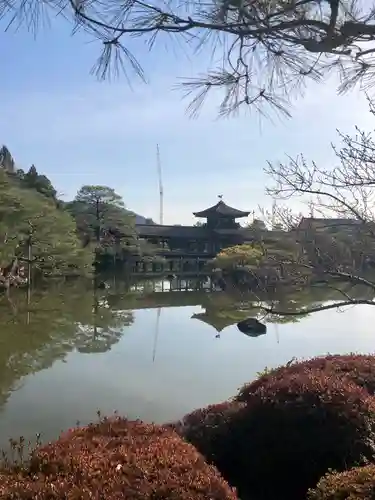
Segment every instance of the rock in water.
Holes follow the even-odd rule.
[[[267,329],[266,325],[260,322],[255,318],[248,318],[242,321],[240,321],[237,325],[238,329],[243,333],[249,336],[256,337],[267,333]]]

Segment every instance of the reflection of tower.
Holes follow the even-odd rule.
[[[152,360],[155,361],[156,354],[157,344],[159,333],[159,328],[160,320],[161,310],[160,306],[157,310],[157,314],[156,321],[154,338],[153,355]]]
[[[97,291],[98,284],[97,283],[97,279],[96,275],[94,279],[93,296],[93,309],[92,307],[93,320],[94,340],[96,339],[98,326],[97,324],[98,322],[99,302]]]
[[[30,323],[30,314],[31,296],[31,282],[32,281],[28,280],[27,289],[27,325],[31,324]],[[30,269],[30,266],[29,267]]]
[[[274,324],[275,328],[275,332],[277,344],[281,343],[280,342],[279,333],[278,324],[276,323]]]

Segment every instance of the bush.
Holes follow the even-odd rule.
[[[185,442],[172,430],[159,426],[117,418],[104,420],[97,424],[72,430],[61,436],[59,440],[38,449],[33,455],[27,470],[23,471],[4,473],[0,481],[0,496],[2,500],[18,499],[29,500],[76,499],[91,498],[97,500],[101,499],[162,500],[207,500],[236,500],[236,495],[223,480],[215,468],[208,465],[194,447]]]
[[[308,495],[308,500],[373,500],[375,488],[375,466],[374,464],[363,467],[359,467],[340,473],[331,473],[321,478],[315,489],[310,491]]]
[[[223,402],[218,404],[214,404],[202,409],[198,409],[186,415],[178,422],[169,425],[182,437],[193,445],[207,458],[215,464],[216,458],[216,453],[220,448],[222,444],[225,446],[225,442],[222,443],[222,432],[226,427],[226,425],[235,413],[245,405],[234,402]]]
[[[237,487],[240,497],[253,494],[257,497],[273,499],[278,498],[299,499],[330,469],[343,470],[375,457],[375,401],[364,389],[345,379],[319,371],[306,370],[301,373],[287,375],[281,379],[274,378],[269,384],[259,387],[241,408],[230,414],[217,432],[220,439],[209,443],[213,446],[209,454],[199,446],[200,439],[190,439],[209,461],[213,462],[230,484]]]
[[[240,389],[238,394],[234,399],[240,402],[246,402],[250,396],[256,392],[258,388],[266,385],[276,379],[280,380],[286,376],[295,373],[297,374],[309,369],[323,370],[327,373],[343,376],[362,387],[366,388],[371,394],[375,394],[375,356],[349,354],[351,355],[330,355],[322,357],[316,357],[306,361],[296,362],[266,372],[253,382],[246,384]]]

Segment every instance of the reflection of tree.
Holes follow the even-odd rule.
[[[144,287],[141,292],[135,292],[123,291],[107,297],[112,309],[118,309],[126,304],[128,310],[147,309],[153,308],[168,307],[201,306],[203,310],[192,315],[192,319],[198,320],[212,326],[218,335],[224,329],[248,317],[256,317],[266,323],[273,323],[282,324],[299,322],[308,315],[304,313],[305,309],[320,306],[324,303],[340,300],[347,291],[348,284],[343,283],[335,286],[321,285],[299,287],[293,286],[283,287],[282,291],[271,293],[267,292],[256,294],[246,293],[232,288],[229,292],[209,292],[202,290],[183,291],[176,292],[164,291],[152,291],[161,288],[149,283],[149,287]],[[287,314],[283,316],[274,315],[265,313],[265,308],[275,305],[280,305]],[[362,298],[368,295],[368,288],[356,287],[350,294]]]
[[[279,324],[296,323],[309,316],[303,311],[322,307],[322,304],[340,301],[350,285],[351,296],[355,298],[370,298],[368,288],[362,287],[353,288],[351,284],[343,283],[335,287],[324,285],[299,288],[283,288],[282,293],[278,292],[271,294],[248,295],[236,293],[217,293],[207,294],[206,300],[202,304],[205,308],[204,312],[193,314],[192,318],[210,325],[218,332],[248,317],[255,317],[262,318],[262,322]],[[265,314],[264,309],[272,305],[276,304],[285,312],[284,316],[269,314]]]
[[[77,283],[59,285],[44,291],[33,291],[29,307],[27,303],[27,294],[19,290],[12,294],[9,302],[5,295],[0,297],[0,404],[4,403],[10,392],[16,388],[17,382],[23,377],[49,367],[57,360],[62,359],[75,348],[81,352],[105,352],[120,339],[124,326],[131,325],[133,318],[130,312],[123,313],[111,310],[107,305],[105,299],[106,290],[95,298],[97,305],[93,309],[93,294],[89,286]]]
[[[207,294],[206,301],[201,305],[205,307],[205,312],[195,313],[192,317],[212,326],[217,332],[221,332],[226,327],[233,325],[246,318],[251,317],[260,317],[264,322],[282,324],[298,322],[307,317],[309,314],[304,314],[304,310],[321,306],[324,303],[341,300],[342,296],[346,293],[347,284],[343,284],[332,289],[326,285],[322,286],[313,286],[302,288],[284,288],[282,293],[269,294],[250,295],[231,293],[217,293]],[[275,315],[269,314],[265,315],[264,307],[269,307],[272,304],[276,304],[286,312],[286,316]],[[366,297],[367,289],[357,287],[357,289],[351,292],[353,296]]]
[[[122,285],[118,284],[116,290],[93,290],[81,283],[61,284],[45,290],[33,291],[29,307],[26,291],[13,290],[9,298],[4,295],[0,297],[0,405],[4,403],[12,390],[16,389],[23,377],[49,367],[57,360],[62,360],[70,352],[77,350],[82,353],[99,353],[108,351],[120,338],[125,327],[133,322],[133,309],[187,306],[201,306],[203,311],[192,316],[212,326],[217,333],[247,317],[264,318],[264,306],[277,303],[291,313],[300,312],[328,301],[339,300],[346,292],[345,285],[339,285],[334,289],[326,286],[284,289],[282,294],[255,296],[234,291],[230,293],[218,292],[210,293],[202,291],[154,292],[149,288],[141,293],[131,293],[120,289]],[[299,321],[306,316],[286,316],[282,317],[267,315],[262,321],[269,323],[282,323]],[[366,297],[366,289],[357,287],[350,292],[359,297]]]
[[[275,296],[272,300],[268,300],[263,306],[268,310],[283,309],[283,316],[276,314],[267,314],[267,320],[277,323],[293,322],[297,322],[311,314],[316,310],[324,310],[324,308],[331,308],[330,304],[335,303],[339,306],[345,297],[349,292],[352,299],[361,301],[372,300],[373,297],[371,291],[367,287],[361,286],[354,286],[350,283],[343,282],[333,286],[326,284],[312,286],[293,291],[280,297]]]
[[[126,289],[108,297],[111,309],[119,309],[125,302],[128,310],[147,309],[153,308],[168,307],[201,306],[205,311],[196,313],[191,317],[212,326],[218,332],[248,317],[257,317],[268,323],[277,323],[281,324],[298,322],[306,316],[304,309],[319,306],[326,302],[340,300],[347,291],[348,284],[342,283],[335,286],[321,285],[299,287],[295,286],[284,286],[280,292],[265,292],[254,294],[245,292],[234,288],[224,292],[210,292],[202,290],[180,291],[171,293],[170,291],[160,291],[161,287],[157,287],[150,282],[147,287],[143,287],[141,291],[131,292]],[[287,313],[284,317],[270,314],[265,315],[265,308],[279,303]],[[369,293],[367,288],[357,287],[353,289],[351,284],[351,295],[363,298]],[[300,315],[294,316],[297,312]]]
[[[109,307],[108,301],[105,297],[100,298],[97,289],[94,288],[93,296],[92,317],[92,324],[77,323],[76,344],[77,350],[82,353],[105,352],[110,350],[111,346],[119,340],[123,332],[123,328],[132,324],[133,320],[133,315],[131,311],[123,310],[115,310]],[[109,316],[111,317],[111,323],[108,322]]]

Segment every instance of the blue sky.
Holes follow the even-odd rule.
[[[125,77],[112,82],[98,82],[89,72],[100,51],[99,45],[83,34],[70,37],[70,28],[65,22],[52,20],[51,27],[40,32],[36,39],[25,31],[0,33],[1,78],[0,83],[1,106],[0,125],[0,142],[7,145],[20,168],[28,168],[33,162],[39,171],[48,175],[63,197],[72,197],[82,184],[105,184],[113,187],[122,195],[127,206],[140,214],[158,219],[158,191],[156,161],[156,142],[160,145],[164,182],[164,222],[188,224],[194,222],[191,213],[216,203],[218,194],[223,194],[226,202],[241,209],[256,210],[258,205],[271,206],[264,192],[268,179],[262,171],[268,160],[274,161],[303,152],[307,158],[329,167],[334,160],[329,144],[336,139],[336,128],[349,133],[356,124],[366,129],[373,128],[364,97],[355,92],[343,97],[336,96],[334,81],[309,87],[304,97],[296,101],[292,119],[272,122],[260,119],[255,113],[244,112],[238,117],[216,120],[216,96],[207,102],[199,117],[193,120],[186,114],[187,101],[182,99],[183,93],[174,89],[177,77],[193,75],[205,68],[208,53],[189,59],[179,52],[175,53],[161,44],[150,53],[139,38],[133,46],[136,55],[143,64],[150,82],[146,85],[134,77],[130,89]]]

